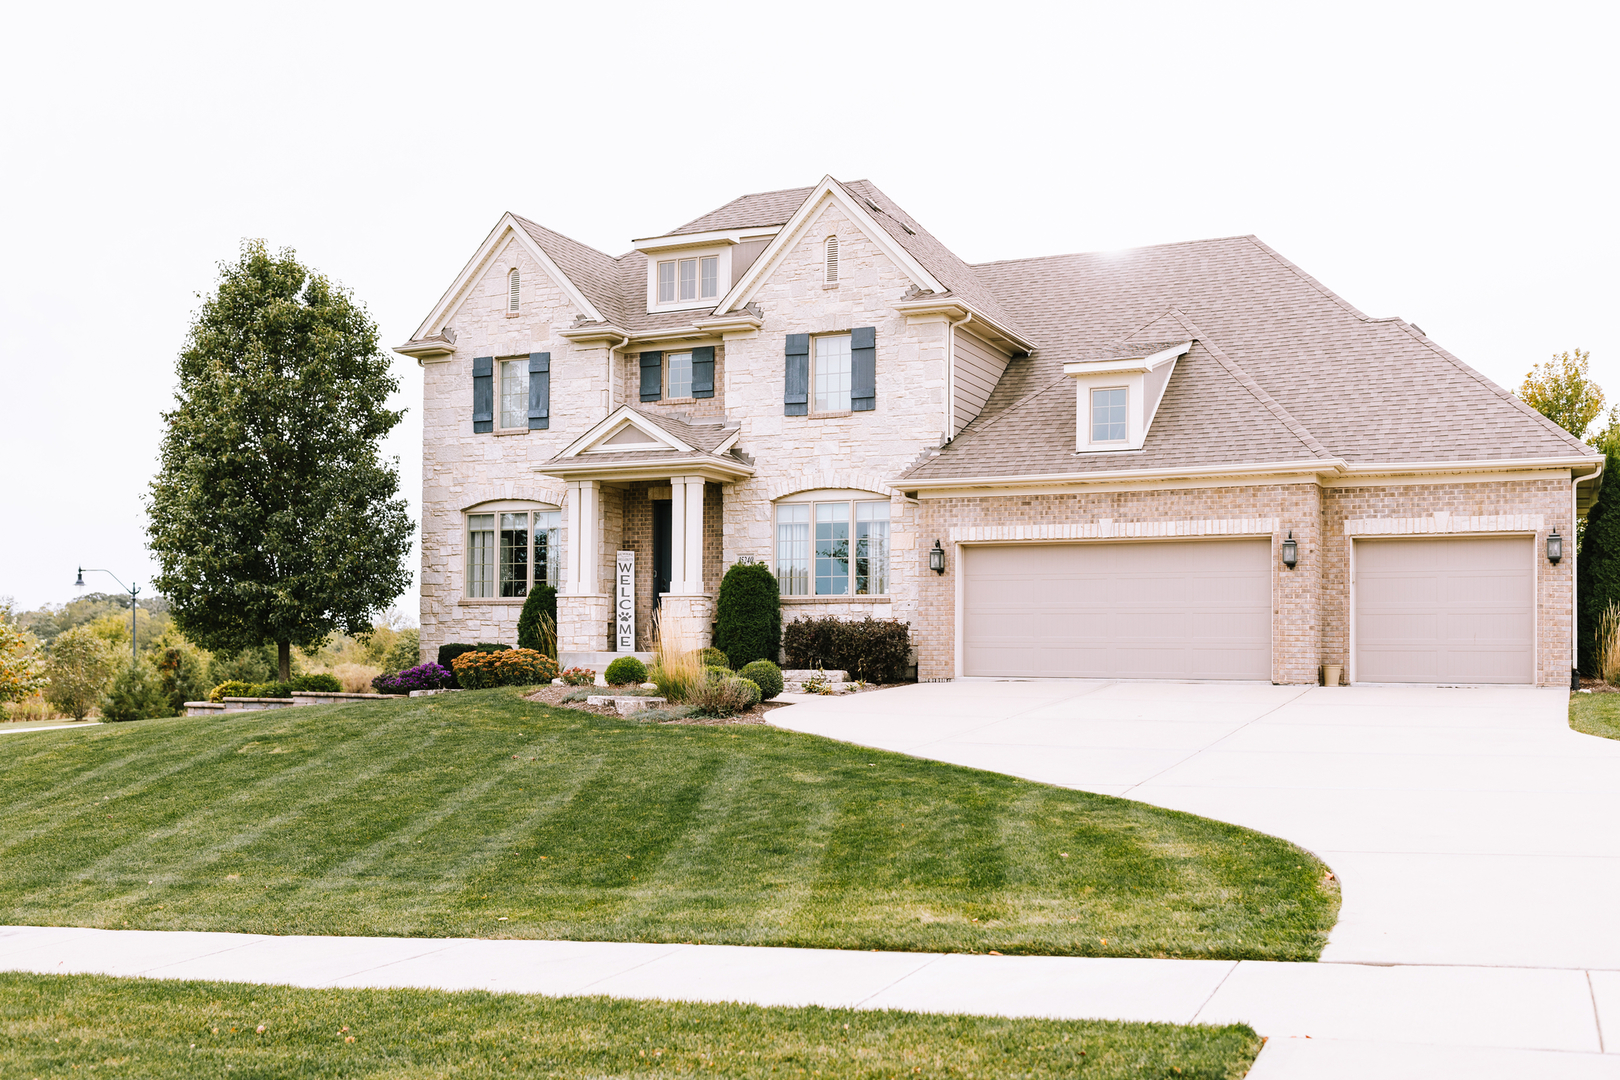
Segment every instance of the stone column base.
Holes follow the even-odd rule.
[[[708,648],[712,643],[712,623],[714,615],[714,598],[706,594],[682,595],[663,594],[658,615],[660,628],[667,628],[678,622],[689,645],[694,648]]]
[[[607,594],[564,594],[557,597],[558,607],[557,627],[559,652],[596,652],[612,649],[610,624],[612,616],[611,599]]]

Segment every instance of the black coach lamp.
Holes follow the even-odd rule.
[[[1550,563],[1555,565],[1561,560],[1563,539],[1556,529],[1547,537],[1547,557]]]
[[[932,548],[928,551],[929,565],[930,569],[941,575],[946,571],[945,554],[937,538]]]
[[[1282,563],[1291,570],[1296,566],[1298,560],[1297,551],[1297,544],[1290,531],[1287,537],[1281,546]]]

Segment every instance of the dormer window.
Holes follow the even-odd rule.
[[[659,261],[657,265],[657,304],[683,303],[718,298],[719,272],[719,256],[702,256],[698,257]]]
[[[520,271],[514,267],[508,273],[508,300],[507,313],[512,314],[519,313],[520,304]]]
[[[1122,387],[1091,390],[1091,439],[1092,443],[1123,442],[1127,439],[1127,414],[1128,390]]]
[[[824,253],[824,284],[831,285],[837,284],[839,279],[839,246],[838,237],[834,235],[827,238],[825,242]]]

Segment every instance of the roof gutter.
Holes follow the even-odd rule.
[[[1079,473],[1074,472],[1039,474],[961,477],[944,479],[897,479],[890,482],[892,487],[908,492],[975,487],[994,488],[1061,485],[1082,485],[1110,482],[1282,475],[1340,475],[1347,469],[1343,459],[1313,459],[1244,465],[1225,464],[1208,466],[1143,469],[1125,469]]]
[[[939,314],[948,319],[968,315],[1017,350],[1026,354],[1033,353],[1037,347],[1032,341],[1003,326],[957,296],[953,294],[944,296],[921,296],[908,300],[901,300],[893,304],[894,309],[908,316]]]

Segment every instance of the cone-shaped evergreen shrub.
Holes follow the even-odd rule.
[[[778,583],[769,569],[762,563],[740,563],[731,567],[723,577],[717,603],[717,623],[713,644],[725,653],[734,669],[760,659],[775,660],[778,655],[781,635],[781,613]]]

